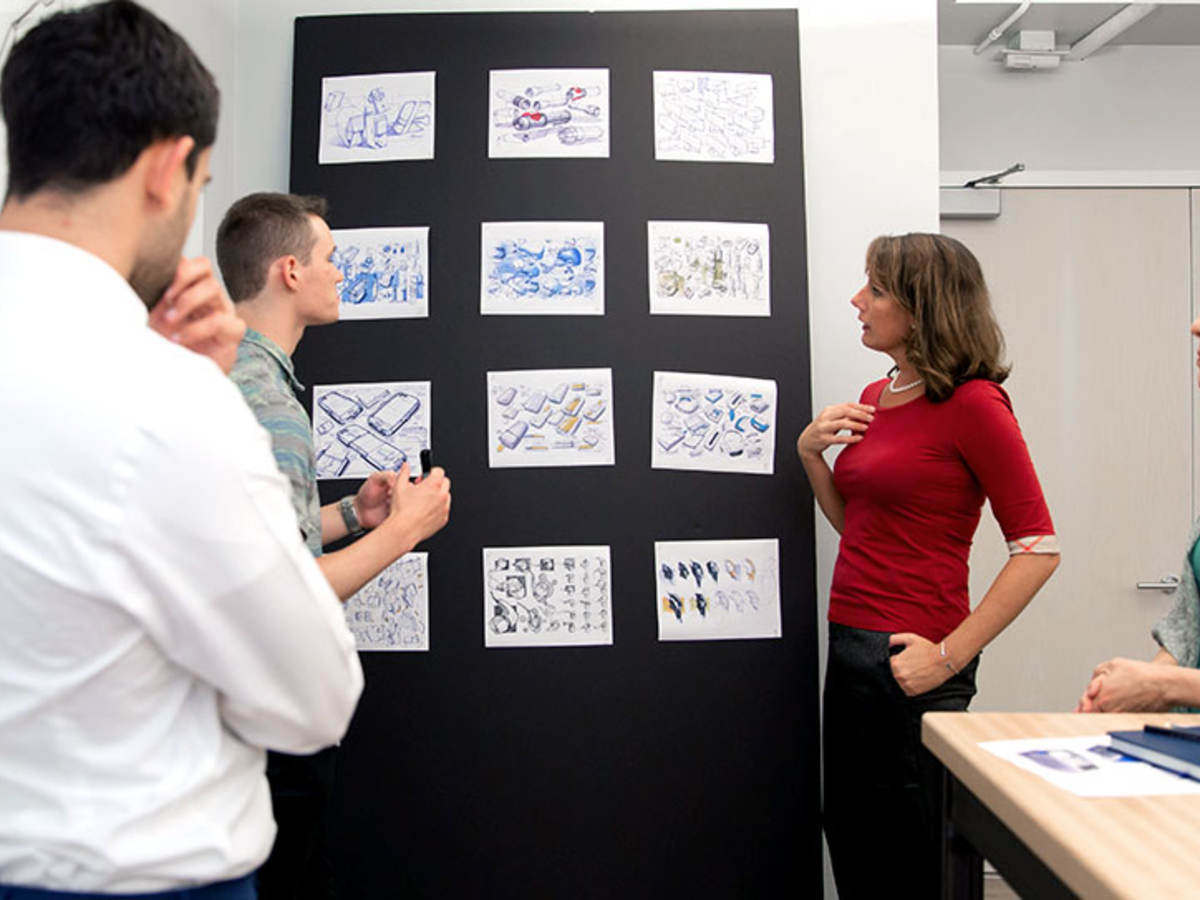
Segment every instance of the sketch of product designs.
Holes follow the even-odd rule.
[[[770,316],[770,296],[769,225],[746,223],[651,221],[647,223],[648,240],[650,312],[654,314],[732,316]]]
[[[434,155],[435,72],[384,73],[323,78],[318,164],[432,159]]]
[[[773,97],[772,75],[766,74],[703,72],[654,71],[653,78],[655,129],[655,156],[656,160],[758,163],[769,164],[774,162]]]
[[[615,461],[614,454],[611,369],[564,369],[489,372],[487,378],[488,400],[489,463],[492,468],[612,465]]]
[[[748,540],[655,542],[655,560],[660,640],[684,640],[779,637],[781,633],[779,582],[778,540],[773,539]]]
[[[555,315],[568,314],[604,315],[604,222],[482,222],[481,314]]]
[[[393,563],[349,599],[345,607],[346,622],[355,637],[358,650],[429,651],[428,607],[429,603],[427,552],[411,552]]]
[[[553,69],[491,70],[489,81],[490,114],[489,133],[489,158],[529,157],[609,157],[609,69],[593,69]]]
[[[759,474],[773,474],[777,385],[771,380],[693,373],[655,372],[652,417],[652,468],[682,469]]]
[[[429,293],[427,280],[428,266],[428,227],[338,229],[333,231],[335,246],[333,261],[344,275],[339,290],[341,319],[394,318],[422,318],[428,316]]]
[[[483,555],[485,588],[484,609],[485,647],[590,645],[608,645],[612,643],[610,552],[609,546],[579,546],[575,547],[528,547],[484,548]]]
[[[430,381],[315,386],[313,416],[316,471],[318,480],[366,477],[378,470],[398,470],[406,460],[413,475],[420,475],[419,450],[429,447],[430,425]]]

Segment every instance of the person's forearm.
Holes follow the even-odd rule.
[[[832,472],[822,455],[816,455],[804,453],[800,457],[813,493],[822,512],[835,530],[841,535],[843,529],[845,504],[834,483]]]
[[[411,526],[398,518],[391,518],[361,537],[348,547],[317,557],[317,563],[339,599],[345,602],[377,574],[416,545],[417,537]],[[340,517],[335,505],[334,513]]]
[[[1058,566],[1060,558],[1058,554],[1023,554],[1010,557],[976,608],[945,640],[945,649],[955,667],[960,668],[972,659],[1017,617]]]
[[[1188,707],[1200,707],[1200,670],[1177,665],[1163,665],[1159,676],[1162,680],[1163,694],[1167,707],[1183,706]]]

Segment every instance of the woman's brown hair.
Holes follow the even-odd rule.
[[[958,385],[978,377],[1001,384],[1009,375],[1009,367],[1003,363],[1004,340],[993,313],[981,268],[974,255],[959,241],[941,234],[912,233],[901,236],[879,236],[868,246],[866,264],[868,275],[875,285],[891,295],[913,317],[913,329],[906,343],[907,357],[925,383],[925,393],[933,403],[948,399]]]

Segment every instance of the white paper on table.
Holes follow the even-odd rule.
[[[611,645],[613,641],[610,547],[602,546],[547,546],[483,548],[484,585],[484,647],[516,647],[598,645]]]
[[[607,68],[547,69],[491,70],[489,76],[488,154],[490,158],[605,158],[609,156],[610,127],[609,72]]]
[[[435,71],[369,74],[322,78],[322,87],[318,161],[323,164],[433,159],[435,130]]]
[[[770,164],[774,162],[773,83],[770,74],[685,71],[654,71],[655,160],[674,161],[726,162]]]
[[[480,309],[482,315],[603,315],[605,310],[604,260],[604,222],[484,222],[481,227],[481,286]]]
[[[1092,736],[1051,737],[979,742],[980,747],[1028,772],[1032,772],[1052,784],[1079,796],[1092,797],[1108,797],[1154,795],[1187,795],[1200,794],[1200,782],[1123,755],[1111,749],[1107,734]]]
[[[386,318],[424,318],[429,316],[428,251],[428,226],[348,229],[332,230],[335,246],[333,261],[344,275],[338,287],[340,301],[339,316],[340,320]]]
[[[656,315],[769,316],[771,312],[769,225],[753,223],[679,221],[648,221],[648,248],[650,312]]]
[[[707,640],[781,637],[778,539],[739,539],[735,540],[676,541],[655,541],[655,562],[659,641]]]
[[[346,601],[345,616],[359,651],[429,651],[429,626],[428,552],[410,552],[394,562]]]
[[[496,371],[487,373],[489,464],[491,468],[611,465],[615,464],[612,376],[611,368],[582,369]]]
[[[313,386],[313,427],[317,480],[344,478],[364,478],[376,471],[397,470],[407,461],[413,476],[422,475],[419,454],[421,449],[430,449],[431,421],[431,382],[424,381],[321,385]]]
[[[651,414],[652,468],[773,475],[777,398],[776,383],[772,380],[725,375],[655,371]]]

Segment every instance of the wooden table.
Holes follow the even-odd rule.
[[[922,741],[946,768],[943,810],[943,897],[982,897],[982,859],[986,857],[1022,897],[1080,896],[1087,898],[1200,898],[1200,796],[1155,796],[1124,798],[1085,798],[1064,791],[977,746],[982,741],[1024,738],[1104,734],[1109,730],[1139,728],[1146,722],[1200,724],[1200,715],[1149,714],[991,713],[928,713],[922,720]]]

